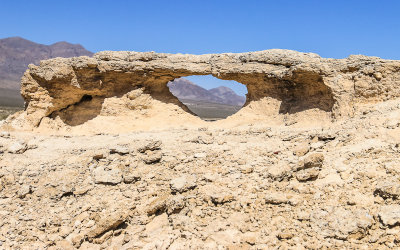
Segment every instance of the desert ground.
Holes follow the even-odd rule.
[[[365,115],[326,127],[307,129],[286,126],[273,128],[255,124],[232,129],[207,127],[114,134],[100,134],[87,136],[47,135],[17,132],[2,132],[0,137],[1,151],[1,222],[0,241],[3,248],[42,248],[61,249],[76,248],[161,249],[216,248],[220,247],[249,249],[272,248],[395,248],[400,240],[399,170],[400,132],[399,122],[400,100],[371,107]]]

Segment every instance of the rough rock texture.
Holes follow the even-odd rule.
[[[371,105],[363,114],[327,126],[303,129],[289,126],[271,128],[261,123],[234,128],[181,128],[119,134],[75,135],[53,135],[19,132],[0,133],[0,246],[6,249],[30,248],[69,249],[73,248],[90,249],[108,248],[113,249],[293,249],[311,248],[368,249],[396,248],[400,239],[400,213],[399,196],[400,174],[400,126],[392,127],[393,121],[400,121],[400,99]]]
[[[398,62],[358,56],[342,60],[322,59],[316,56],[287,52],[286,57],[281,57],[282,51],[269,51],[258,54],[266,55],[262,61],[276,64],[250,62],[217,68],[222,72],[242,67],[249,72],[264,67],[280,69],[273,73],[274,84],[248,85],[249,89],[259,87],[248,96],[248,106],[226,121],[241,120],[235,128],[221,122],[192,124],[179,118],[194,117],[178,107],[179,103],[165,104],[165,84],[155,85],[153,81],[120,97],[104,98],[102,109],[117,111],[108,124],[102,114],[80,125],[65,126],[61,117],[88,114],[95,100],[103,98],[89,93],[90,81],[79,80],[79,85],[73,87],[60,70],[68,67],[55,68],[52,61],[45,61],[41,67],[33,67],[25,74],[28,79],[33,71],[48,72],[40,79],[51,79],[52,84],[38,87],[38,93],[24,92],[32,98],[26,111],[8,120],[0,132],[0,248],[13,249],[278,249],[373,249],[398,248],[400,240],[400,100],[398,96]],[[279,102],[298,110],[299,104],[311,107],[318,104],[317,95],[326,105],[322,82],[299,86],[314,86],[322,91],[307,90],[308,98],[301,98],[292,91],[295,102],[282,101],[269,102],[273,97],[254,98],[255,95],[276,95],[285,93],[278,83],[285,77],[284,72],[295,72],[296,66],[282,67],[275,62],[288,60],[293,53],[291,63],[301,62],[305,58],[318,61],[324,85],[332,82],[335,74],[338,80],[335,85],[329,85],[333,102],[331,111],[303,111],[291,114],[279,114]],[[98,62],[105,65],[134,65],[132,71],[161,60],[192,57],[183,55],[163,56],[148,53],[139,58],[103,61],[96,59],[109,54],[103,51],[93,59],[83,58],[65,60],[78,65],[77,60]],[[139,109],[136,120],[113,105],[137,95],[139,99],[134,106],[153,104],[153,110]],[[64,95],[81,97],[78,93],[93,96],[82,103],[63,110],[53,110],[44,118],[40,116],[65,101]],[[146,119],[151,129],[119,133],[117,122],[129,118],[133,124]],[[31,123],[40,117],[42,121],[37,130],[27,132],[14,129],[28,118]],[[109,126],[108,130],[97,130],[95,134],[73,134],[75,128],[96,127],[100,121]],[[307,120],[313,118],[323,119],[324,112],[335,118],[327,122],[309,124]],[[107,71],[115,83],[129,74]],[[222,56],[192,56],[198,58],[237,58],[233,53]],[[180,64],[169,62],[152,67],[155,73],[158,69]],[[278,119],[283,116],[279,126],[271,126],[265,118]],[[213,64],[198,61],[198,72]],[[267,112],[266,107],[276,107],[276,115]],[[163,126],[173,118],[176,127]],[[154,129],[154,123],[161,123],[161,129]],[[126,51],[110,54],[130,55]],[[46,63],[55,69],[46,71]],[[48,98],[50,106],[39,98]],[[83,63],[83,73],[89,69]],[[61,90],[68,85],[70,92]],[[362,73],[371,66],[369,73]],[[342,80],[353,75],[354,79]],[[364,86],[362,91],[355,86]],[[308,70],[317,69],[309,65]],[[79,72],[78,68],[70,72]],[[53,85],[61,89],[52,89]]]
[[[231,118],[230,121],[240,120],[242,116],[247,116],[246,120],[262,120],[283,123],[286,119],[303,120],[326,120],[352,116],[359,110],[359,106],[367,102],[383,101],[400,96],[400,62],[365,56],[351,56],[345,59],[325,59],[315,54],[283,50],[269,50],[256,52],[196,55],[168,54],[149,52],[119,52],[105,51],[97,53],[92,57],[59,58],[42,61],[39,66],[31,65],[22,78],[22,94],[26,102],[26,111],[14,122],[13,126],[35,127],[42,123],[60,127],[65,124],[75,126],[88,122],[89,127],[106,122],[113,117],[125,117],[115,120],[117,124],[125,119],[144,120],[147,116],[154,120],[159,116],[163,126],[171,124],[185,124],[187,119],[195,123],[200,123],[199,119],[189,114],[187,108],[168,91],[167,82],[183,76],[211,74],[217,78],[237,81],[247,86],[248,92],[245,107]]]

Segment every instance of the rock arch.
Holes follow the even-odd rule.
[[[97,53],[92,57],[58,58],[42,61],[39,66],[30,65],[23,77],[21,91],[26,103],[26,108],[22,118],[32,127],[38,126],[45,117],[54,119],[58,117],[67,125],[81,125],[99,115],[119,116],[126,111],[138,110],[142,111],[148,106],[162,106],[168,110],[170,116],[190,116],[190,111],[175,97],[168,90],[167,83],[176,78],[193,75],[211,75],[223,80],[234,80],[247,86],[248,92],[245,107],[238,113],[252,113],[261,118],[283,115],[296,115],[304,111],[313,110],[323,112],[336,119],[354,114],[357,104],[369,99],[382,100],[400,96],[399,85],[393,85],[393,81],[399,81],[399,62],[364,56],[352,56],[346,59],[325,59],[313,53],[303,53],[286,50],[269,50],[256,52],[196,55],[178,54],[166,54],[151,52],[119,52],[105,51]],[[390,87],[390,91],[383,90]]]

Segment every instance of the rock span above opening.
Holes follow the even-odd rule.
[[[151,52],[119,52],[105,51],[97,53],[92,57],[58,58],[42,61],[39,66],[30,64],[22,79],[21,93],[26,103],[25,112],[13,120],[23,120],[24,127],[37,127],[44,119],[47,123],[56,119],[59,124],[74,126],[85,124],[91,126],[104,121],[96,120],[100,117],[123,117],[128,120],[155,119],[159,125],[171,123],[178,125],[192,121],[197,122],[196,117],[168,90],[167,83],[177,78],[192,75],[210,75],[225,80],[233,80],[246,85],[248,92],[247,99],[243,109],[229,118],[230,121],[241,120],[250,122],[252,119],[243,116],[267,120],[274,120],[292,116],[318,120],[323,118],[338,119],[354,115],[358,106],[366,102],[386,100],[400,96],[400,62],[396,61],[358,55],[342,59],[325,59],[316,54],[274,49],[256,52],[195,55],[181,54],[166,54]]]

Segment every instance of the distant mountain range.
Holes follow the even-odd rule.
[[[78,44],[73,44],[66,42],[58,42],[51,45],[46,45],[40,44],[18,37],[9,37],[11,38],[0,39],[0,105],[7,106],[23,106],[23,101],[20,95],[20,79],[30,63],[37,64],[42,60],[57,57],[91,56],[94,54]]]
[[[23,106],[23,100],[20,94],[20,79],[30,63],[37,64],[42,60],[58,57],[92,56],[93,53],[85,49],[82,45],[65,42],[58,42],[51,45],[44,45],[33,42],[20,37],[9,37],[11,38],[0,39],[0,106]],[[170,91],[180,99],[238,106],[242,106],[245,101],[245,97],[237,95],[232,89],[223,86],[207,90],[184,78],[180,78],[169,83]]]
[[[222,86],[208,90],[199,86],[192,82],[186,79],[182,78],[178,78],[173,81],[168,83],[169,88],[172,94],[179,98],[181,100],[187,100],[208,102],[213,103],[230,105],[237,106],[242,106],[245,102],[245,97],[237,95],[233,90],[227,87]]]

